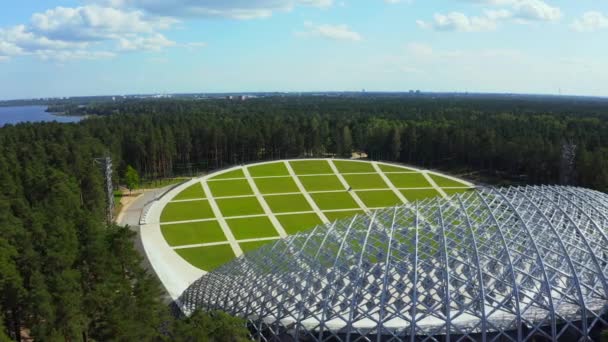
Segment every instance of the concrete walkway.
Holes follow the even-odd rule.
[[[334,173],[338,178],[342,184],[345,188],[346,189],[350,189],[351,187],[343,176],[339,171],[335,165],[333,161],[334,160],[329,159],[328,162]],[[348,192],[355,201],[360,207],[362,209],[366,212],[369,212],[369,210],[365,204],[356,193],[357,192],[350,190],[352,191],[348,191]]]
[[[231,230],[219,208],[212,194],[211,190],[208,185],[206,181],[200,181],[207,196],[207,199],[216,219],[219,224],[231,247],[234,253],[237,257],[243,254],[243,252],[236,240]]]
[[[288,235],[283,227],[279,221],[274,214],[264,198],[258,188],[254,180],[251,176],[247,167],[243,167],[243,171],[248,182],[250,186],[253,191],[255,196],[263,209],[265,214],[269,219],[277,232],[281,238],[287,237]]]
[[[142,242],[142,237],[139,222],[143,209],[146,205],[171,188],[171,185],[163,188],[147,190],[142,193],[129,203],[122,208],[115,221],[118,225],[125,226],[129,226],[130,229],[137,234],[136,238],[134,240],[134,245],[136,249],[142,256],[146,256],[146,252]],[[164,285],[164,284],[156,272],[148,257],[144,257],[142,260],[142,266],[151,274],[157,277],[160,283]],[[162,297],[164,303],[169,304],[173,302],[172,296],[168,291],[164,291]]]
[[[303,185],[288,161],[283,161],[290,175],[296,184],[301,193],[306,199],[309,204],[313,210],[319,217],[323,223],[329,223],[330,221],[320,209],[316,203],[312,198],[309,193]]]
[[[376,171],[397,197],[402,201],[402,203],[406,204],[409,202],[405,196],[401,193],[398,188],[396,188],[392,182],[386,175],[379,166],[377,162],[372,162],[372,165]]]
[[[424,171],[422,173],[425,178],[432,186],[443,198],[447,198],[449,197],[445,191],[440,187],[437,184],[430,176],[428,172]]]

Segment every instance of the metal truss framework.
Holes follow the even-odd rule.
[[[247,319],[256,336],[264,340],[348,340],[461,341],[589,340],[602,327],[607,326],[608,294],[608,195],[582,188],[544,186],[538,187],[482,188],[446,199],[437,198],[360,215],[317,227],[309,232],[291,236],[243,256],[200,278],[181,297],[179,302],[186,313],[196,309],[219,309]]]

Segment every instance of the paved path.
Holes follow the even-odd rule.
[[[329,223],[330,221],[320,209],[315,202],[303,185],[288,161],[283,161],[289,173],[296,184],[301,193],[306,199],[309,204],[315,213],[319,216],[323,223]]]
[[[278,220],[274,214],[264,198],[258,188],[254,180],[251,176],[247,167],[243,167],[243,172],[250,186],[253,191],[255,196],[263,209],[265,214],[269,219],[277,232],[281,238],[287,237],[288,235],[282,225]]]
[[[328,158],[328,162],[334,173],[338,178],[345,188],[346,189],[350,189],[351,187],[343,176],[339,171],[332,160]],[[355,191],[351,190],[352,191],[347,191],[349,192],[351,196],[360,207],[362,209],[366,212],[369,212],[369,210],[365,204],[359,197],[356,193]]]
[[[123,208],[117,217],[116,223],[122,226],[129,226],[129,228],[137,234],[134,243],[136,250],[143,256],[142,261],[142,265],[148,272],[156,277],[162,285],[162,282],[153,268],[148,258],[142,243],[139,222],[143,209],[148,203],[154,200],[172,187],[172,185],[163,188],[147,190],[140,195]],[[173,299],[163,286],[161,286],[163,289],[162,300],[167,304],[173,303]]]
[[[208,182],[201,181],[204,191],[207,195],[207,199],[216,219],[220,226],[224,234],[229,242],[232,249],[236,257],[237,257],[243,254],[243,252],[236,240],[231,230],[219,208],[217,204],[207,183]]]
[[[443,198],[447,198],[449,197],[445,191],[440,187],[437,184],[432,178],[427,171],[423,171],[422,173],[423,175],[426,179],[432,186]]]
[[[386,175],[379,166],[377,162],[372,162],[372,164],[375,170],[394,193],[402,202],[402,203],[406,204],[409,202],[405,196],[401,193],[398,188],[396,188],[392,182]]]

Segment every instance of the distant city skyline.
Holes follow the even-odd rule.
[[[351,0],[48,0],[21,0],[5,3],[0,19],[0,99],[132,94],[179,93],[351,91],[407,91],[503,93],[608,96],[608,3],[595,0],[561,1],[537,0]]]

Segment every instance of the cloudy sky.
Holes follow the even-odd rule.
[[[432,91],[461,91],[569,94],[608,96],[608,0],[263,0],[4,0],[0,18],[0,99],[57,96],[181,92],[292,91],[343,90],[398,91],[413,89]]]

